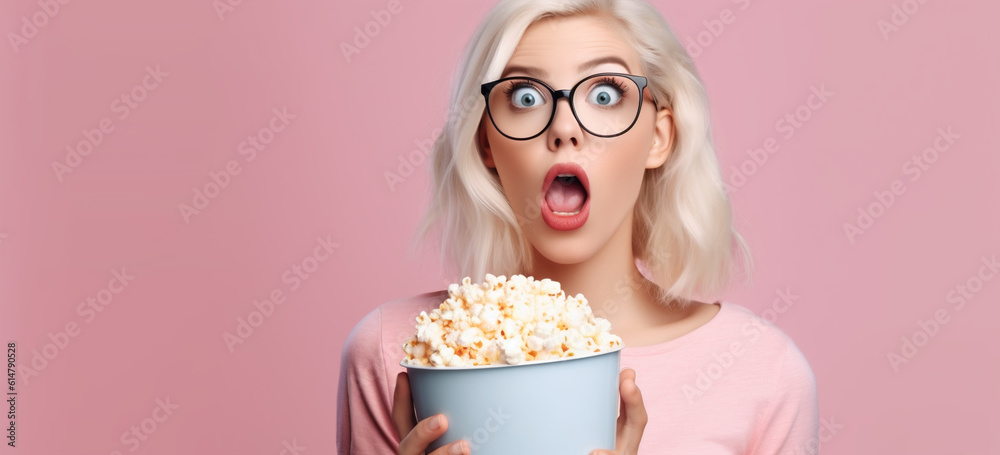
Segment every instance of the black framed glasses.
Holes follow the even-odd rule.
[[[505,137],[516,140],[528,140],[539,136],[549,127],[554,117],[558,100],[565,97],[575,118],[583,130],[597,137],[608,138],[622,135],[634,125],[640,113],[647,81],[646,77],[619,73],[598,73],[585,78],[568,90],[555,90],[539,79],[528,77],[509,77],[482,84],[481,91],[486,100],[486,109],[493,125]]]

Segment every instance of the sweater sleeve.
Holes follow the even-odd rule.
[[[395,454],[398,446],[398,439],[391,417],[392,392],[387,378],[382,347],[381,308],[376,308],[359,322],[347,337],[342,353],[337,405],[337,446],[339,455],[372,455]]]
[[[774,389],[770,405],[756,425],[748,454],[765,455],[816,453],[819,441],[817,437],[819,424],[817,387],[813,372],[804,356],[789,339],[783,358],[774,374]]]

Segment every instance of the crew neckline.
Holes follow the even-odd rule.
[[[679,337],[657,344],[633,347],[626,346],[622,349],[621,354],[622,358],[636,357],[654,355],[660,354],[674,350],[702,337],[709,333],[717,326],[722,324],[721,320],[727,318],[730,311],[731,303],[720,300],[712,303],[719,304],[720,308],[718,312],[710,320],[691,331]]]

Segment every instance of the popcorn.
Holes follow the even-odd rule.
[[[533,361],[585,356],[614,349],[622,345],[621,338],[610,333],[610,322],[594,315],[585,298],[580,294],[574,297],[566,296],[559,283],[548,279],[539,280],[521,275],[506,277],[487,274],[485,283],[473,284],[468,276],[461,283],[448,286],[449,298],[429,313],[423,311],[416,319],[416,332],[402,345],[407,358],[402,363],[417,366],[480,366],[502,364],[518,364]]]

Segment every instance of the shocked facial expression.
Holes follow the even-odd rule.
[[[639,58],[620,29],[606,17],[582,16],[544,19],[528,27],[500,78],[526,77],[493,87],[489,100],[490,107],[480,126],[479,141],[486,166],[495,169],[521,229],[536,252],[555,263],[572,264],[590,259],[614,239],[628,246],[633,210],[646,169],[660,167],[669,155],[672,126],[669,109],[656,110],[649,89],[642,90],[632,79],[616,76],[589,76],[608,73],[643,76]],[[551,90],[567,90],[576,86],[573,96],[551,95]],[[546,128],[544,120],[549,118],[554,104],[556,109]],[[575,116],[568,100],[572,99],[576,112]],[[627,128],[625,134],[613,135]]]

